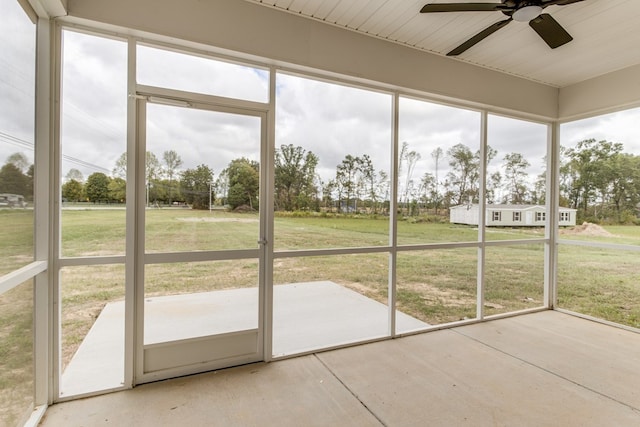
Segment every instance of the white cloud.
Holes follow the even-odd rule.
[[[316,154],[320,160],[318,171],[324,180],[333,178],[338,164],[349,154],[355,156],[370,155],[376,170],[390,170],[392,95],[278,73],[277,80],[276,147],[285,144],[298,145]],[[66,158],[63,162],[63,175],[72,167],[81,169],[85,176],[97,170],[112,170],[119,156],[126,150],[126,86],[127,49],[125,42],[65,31],[62,134],[63,153],[99,168],[81,167]],[[147,125],[148,147],[161,161],[164,150],[175,150],[181,155],[186,169],[203,163],[213,168],[217,175],[233,158],[242,157],[259,160],[259,130],[256,118],[149,104]],[[263,70],[145,47],[140,49],[138,79],[143,83],[178,89],[266,102],[268,94],[268,73]],[[33,26],[20,10],[4,11],[2,25],[12,31],[3,31],[0,40],[5,55],[0,59],[0,86],[4,92],[1,102],[0,131],[31,141],[33,130]],[[476,151],[479,145],[480,116],[478,112],[405,98],[400,99],[400,143],[407,142],[410,149],[421,153],[413,175],[416,181],[426,172],[435,173],[435,162],[431,154],[439,146],[445,151],[461,142]],[[498,168],[506,153],[519,152],[531,163],[529,174],[536,175],[543,169],[542,161],[546,148],[546,125],[490,115],[489,121],[489,144],[499,152],[491,167]],[[570,145],[587,138],[603,139],[624,143],[627,151],[640,154],[640,108],[563,125],[561,133],[563,144]],[[21,149],[0,139],[0,160]],[[442,181],[449,167],[445,156],[439,163],[439,176]]]
[[[604,140],[624,144],[624,152],[640,155],[640,108],[636,108],[623,111],[572,122],[561,125],[561,144],[568,147],[573,147],[579,142],[588,139]]]
[[[0,50],[2,54],[0,58],[0,165],[4,163],[9,155],[16,152],[23,152],[29,160],[33,160],[35,75],[34,71],[35,59],[35,27],[16,1],[3,2],[2,11],[0,15]]]

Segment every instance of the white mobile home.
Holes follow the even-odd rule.
[[[486,226],[505,226],[509,227],[530,226],[544,226],[546,219],[545,207],[540,205],[520,205],[492,204],[486,206]],[[479,204],[465,204],[456,206],[450,208],[450,222],[459,224],[478,225],[479,221]],[[559,226],[575,226],[576,222],[576,209],[561,207],[559,209]]]

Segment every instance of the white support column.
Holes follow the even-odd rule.
[[[390,191],[389,240],[389,245],[391,248],[389,256],[388,291],[389,334],[392,338],[396,336],[396,301],[397,291],[396,287],[397,276],[396,272],[397,266],[397,200],[399,137],[399,92],[393,93],[392,118],[392,134],[391,157]]]
[[[50,179],[52,145],[51,118],[52,81],[54,77],[52,63],[55,57],[52,53],[52,26],[47,18],[39,18],[37,22],[35,100],[35,140],[34,221],[35,260],[48,263],[52,254],[51,222],[53,206],[52,200],[54,180]],[[53,400],[50,377],[52,372],[51,357],[53,346],[50,333],[52,322],[50,303],[52,295],[50,283],[51,271],[49,263],[46,270],[34,278],[34,332],[35,406],[50,404]]]
[[[480,169],[479,196],[478,205],[479,209],[478,228],[478,239],[479,245],[478,250],[477,273],[477,319],[484,319],[485,285],[485,245],[486,203],[485,191],[486,183],[487,150],[488,146],[488,112],[483,110],[481,113],[480,139]]]
[[[49,374],[50,390],[50,397],[54,400],[59,397],[61,377],[61,298],[59,284],[59,260],[61,253],[60,239],[61,235],[61,197],[60,193],[61,159],[61,144],[60,140],[61,130],[61,86],[62,64],[62,31],[59,25],[50,24],[52,27],[50,32],[51,36],[50,74],[51,84],[50,97],[50,132],[48,188],[49,194],[49,220],[50,224],[49,237],[49,261],[48,266],[50,322],[49,326],[50,340],[50,370]]]
[[[127,80],[127,91],[128,95],[127,106],[127,154],[126,217],[126,234],[125,289],[125,295],[124,372],[124,387],[132,387],[135,382],[135,372],[137,349],[137,340],[140,335],[136,315],[139,304],[137,296],[137,287],[141,286],[136,282],[136,262],[138,254],[136,248],[136,198],[137,194],[136,179],[136,144],[137,132],[136,109],[136,41],[132,38],[128,38]]]
[[[273,192],[275,168],[274,164],[275,150],[275,143],[276,101],[275,97],[276,91],[276,68],[272,66],[269,70],[269,106],[266,121],[266,141],[264,141],[261,169],[265,172],[265,182],[260,189],[264,202],[260,209],[264,236],[267,243],[263,245],[263,266],[262,271],[263,277],[260,283],[263,288],[262,292],[263,298],[260,309],[262,313],[262,319],[263,359],[267,362],[271,361],[273,354],[273,313],[274,309],[273,286],[274,234],[274,196]]]
[[[134,340],[134,362],[135,368],[133,385],[138,384],[144,374],[144,299],[145,235],[145,214],[146,210],[145,197],[145,189],[146,185],[145,177],[146,129],[146,111],[147,101],[143,99],[135,99],[134,120],[136,124],[130,127],[135,133],[135,140],[129,145],[128,152],[133,156],[128,162],[128,180],[132,178],[133,206],[130,215],[134,216],[134,225],[128,230],[127,235],[130,239],[134,239],[134,254],[128,258],[128,268],[132,270],[133,280],[131,291],[135,296],[131,315],[135,317]]]
[[[557,303],[557,279],[558,245],[559,209],[559,178],[560,156],[560,125],[557,121],[548,126],[546,188],[547,188],[546,207],[547,215],[545,237],[547,241],[545,245],[545,268],[544,301],[545,306],[552,309],[556,307]]]

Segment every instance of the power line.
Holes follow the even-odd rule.
[[[62,157],[65,160],[76,165],[100,172],[111,173],[110,170],[75,157],[63,154]],[[1,131],[0,132],[0,139],[2,139],[6,142],[10,144],[24,148],[34,149],[34,143],[14,136]]]

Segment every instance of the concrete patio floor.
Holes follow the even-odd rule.
[[[388,332],[388,307],[349,289],[329,281],[319,281],[274,286],[273,353],[275,357],[306,352],[349,343],[386,336]],[[145,298],[145,345],[213,335],[256,328],[258,324],[258,288],[242,288],[190,294]],[[60,396],[64,397],[120,387],[124,380],[124,301],[107,303],[62,375]],[[403,331],[419,329],[429,325],[421,321],[398,311],[396,317],[398,328]]]
[[[46,413],[41,426],[185,426],[418,426],[638,426],[640,420],[640,334],[553,311],[536,313],[314,354],[265,364],[261,363],[143,385],[131,390],[54,405]]]

